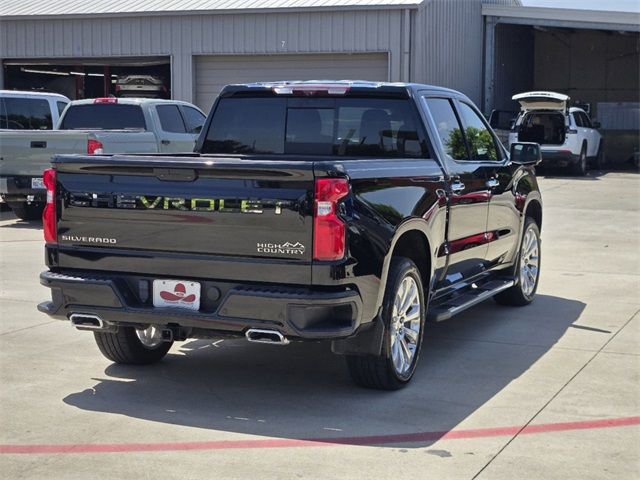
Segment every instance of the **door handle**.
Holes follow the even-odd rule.
[[[499,184],[500,184],[498,179],[494,177],[492,177],[487,180],[485,184],[487,188],[494,188],[499,186]]]
[[[161,139],[161,144],[165,145],[169,145],[171,143],[170,140],[163,139],[162,141]]]
[[[451,189],[453,193],[458,193],[464,190],[465,189],[465,185],[459,180],[454,180],[451,184]]]

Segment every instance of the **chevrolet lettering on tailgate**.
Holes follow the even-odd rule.
[[[172,210],[231,213],[263,214],[265,210],[272,210],[277,215],[281,215],[283,206],[289,207],[291,202],[287,202],[271,200],[207,198],[194,198],[141,195],[121,195],[90,193],[70,193],[69,205],[77,207],[139,209]]]

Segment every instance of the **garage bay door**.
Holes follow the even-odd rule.
[[[331,79],[351,79],[381,81],[388,81],[388,62],[386,53],[377,53],[373,54],[320,54],[286,55],[226,56],[195,56],[196,76],[196,104],[207,113],[224,84],[243,83],[261,81]]]

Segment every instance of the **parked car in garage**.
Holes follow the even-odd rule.
[[[74,101],[65,109],[59,121],[58,130],[50,131],[29,130],[15,131],[0,131],[0,195],[18,217],[25,219],[36,219],[41,215],[46,193],[42,181],[42,172],[48,167],[52,156],[56,154],[141,153],[159,153],[192,152],[197,138],[206,118],[203,112],[193,105],[186,102],[154,99],[121,99],[109,97]]]
[[[583,109],[569,106],[570,97],[561,93],[542,91],[515,94],[512,99],[520,103],[521,109],[509,136],[509,145],[518,142],[534,142],[541,145],[544,166],[553,167],[569,167],[574,174],[582,176],[586,174],[590,166],[601,169],[603,165],[603,144],[601,134],[597,131],[601,124],[592,121]]]
[[[167,98],[168,91],[162,78],[150,75],[126,75],[117,77],[115,89],[117,97],[150,98]]]
[[[22,91],[0,90],[0,129],[21,130],[52,130],[57,124],[61,114],[70,101],[67,97],[59,94],[38,92]]]

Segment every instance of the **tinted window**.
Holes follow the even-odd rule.
[[[286,112],[286,103],[276,98],[229,98],[220,100],[211,122],[204,147],[205,153],[253,153],[280,154],[284,153],[284,140],[285,136],[284,127]]]
[[[575,125],[579,127],[583,127],[585,126],[579,113],[580,112],[574,112],[573,114]]]
[[[182,105],[182,110],[190,133],[199,133],[200,129],[204,124],[206,117],[199,111],[194,108]]]
[[[0,129],[4,129],[8,128],[7,122],[7,118],[4,103],[4,99],[0,97]]]
[[[57,103],[56,101],[58,112],[58,114],[61,115],[68,103],[69,102],[64,102],[58,101]]]
[[[72,105],[67,111],[59,128],[63,129],[146,129],[146,126],[142,109],[139,105],[111,104],[88,104],[84,105]]]
[[[51,112],[48,101],[44,99],[37,99],[15,98],[8,97],[4,99],[7,128],[12,129],[52,129],[52,124]]]
[[[387,99],[332,98],[304,99],[286,98],[222,98],[216,108],[203,150],[207,153],[257,153],[395,157],[406,156],[413,157],[422,156],[423,151],[419,138],[413,112],[408,101]]]
[[[337,121],[337,136],[333,152],[342,155],[397,157],[419,157],[423,155],[423,150],[420,142],[414,115],[409,102],[404,100],[378,99],[343,99],[336,102],[338,106]]]
[[[451,158],[457,160],[463,160],[468,158],[465,141],[460,124],[455,114],[450,101],[446,99],[434,98],[428,98],[426,101],[446,153]]]
[[[175,105],[158,105],[156,108],[160,121],[162,130],[166,132],[182,133],[186,133],[186,128],[178,107]]]
[[[494,137],[480,116],[468,104],[459,102],[459,112],[464,128],[465,136],[470,155],[470,159],[475,160],[486,160],[493,161],[498,160],[498,154]]]
[[[582,120],[582,123],[584,127],[589,128],[593,128],[592,125],[592,124],[587,114],[582,112],[579,113],[579,114]]]

